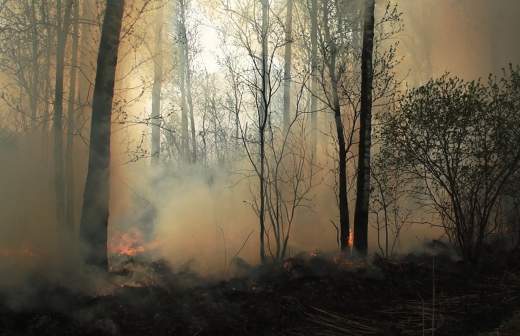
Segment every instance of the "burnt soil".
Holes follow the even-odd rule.
[[[134,279],[132,270],[137,265],[154,275],[147,280],[124,282],[108,294],[88,295],[60,287],[40,284],[33,292],[38,293],[36,303],[15,308],[6,301],[6,297],[0,297],[0,335],[90,335],[95,336],[114,335],[314,335],[432,335],[432,319],[434,315],[435,335],[476,335],[493,330],[520,309],[520,253],[509,253],[505,255],[489,255],[479,267],[471,267],[443,256],[411,255],[394,262],[375,257],[369,264],[358,260],[319,256],[304,256],[288,259],[284,263],[258,267],[242,266],[242,274],[225,281],[203,278],[186,268],[174,270],[161,261],[140,261],[130,257],[113,276],[119,279]],[[435,300],[433,300],[433,279],[435,279]]]

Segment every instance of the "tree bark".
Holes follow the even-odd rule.
[[[338,148],[338,202],[340,226],[340,247],[342,251],[346,251],[349,247],[348,241],[350,233],[350,219],[348,199],[347,178],[347,147],[345,138],[345,134],[339,95],[337,62],[338,48],[336,40],[332,38],[330,31],[330,22],[328,1],[323,1],[323,29],[325,40],[328,46],[327,56],[325,61],[330,77],[330,82],[331,108],[334,114],[334,118]]]
[[[55,89],[53,121],[54,137],[54,183],[56,198],[56,218],[58,226],[63,228],[65,219],[65,194],[64,171],[63,142],[63,96],[64,74],[64,62],[67,38],[70,21],[70,16],[73,0],[68,0],[66,4],[64,16],[62,21],[62,11],[61,0],[57,0],[57,36],[56,67]]]
[[[185,56],[186,74],[186,93],[187,103],[189,111],[190,123],[191,135],[192,155],[191,159],[194,164],[197,160],[197,152],[196,131],[194,117],[194,112],[192,94],[191,78],[191,74],[189,58],[187,44],[186,42]]]
[[[366,5],[364,15],[364,22],[361,73],[362,71],[361,90],[360,127],[359,139],[357,189],[356,205],[354,219],[354,247],[357,253],[363,255],[367,255],[368,237],[368,220],[369,208],[371,167],[370,162],[371,157],[372,105],[373,65],[374,21],[375,0],[366,0]]]
[[[90,47],[89,42],[92,38],[92,33],[91,26],[88,22],[81,25],[80,40],[79,79],[78,102],[80,105],[80,115],[90,115],[89,111],[91,107],[91,88],[92,90],[91,83],[94,81],[89,78],[92,72],[90,64],[95,61]],[[91,7],[93,4],[87,1],[83,1],[81,12],[82,21],[93,21],[95,16]]]
[[[159,161],[160,157],[160,145],[161,103],[162,75],[162,64],[163,66],[162,57],[162,46],[163,12],[160,8],[156,18],[155,39],[154,64],[154,79],[152,91],[152,113],[151,117],[152,121],[151,150],[152,160],[152,164],[156,166]]]
[[[72,41],[72,46],[71,65],[69,79],[69,92],[67,114],[68,112],[68,126],[66,148],[66,163],[65,167],[66,181],[66,193],[67,197],[65,219],[67,227],[72,232],[75,226],[75,208],[74,210],[75,200],[74,169],[74,134],[76,127],[76,110],[77,106],[76,101],[77,70],[78,64],[79,38],[79,1],[75,1],[74,5],[74,9]]]
[[[261,63],[261,79],[262,81],[260,94],[261,98],[259,116],[259,155],[260,167],[259,172],[260,202],[259,211],[260,239],[260,258],[262,263],[266,263],[265,244],[265,205],[266,201],[265,174],[265,133],[268,116],[268,96],[269,84],[268,61],[268,37],[269,15],[269,0],[261,0],[262,6],[262,17],[261,40],[262,46]]]
[[[32,29],[32,77],[30,98],[31,120],[33,131],[36,129],[37,121],[38,107],[39,85],[39,73],[40,73],[38,56],[39,52],[39,40],[37,23],[36,8],[36,0],[32,0],[30,8],[31,13]]]
[[[311,0],[311,9],[310,13],[311,27],[310,31],[311,51],[311,85],[310,89],[311,93],[310,101],[311,123],[311,135],[312,157],[315,158],[317,151],[317,96],[316,98],[318,85],[317,80],[317,68],[318,64],[317,55],[318,47],[317,40],[317,36],[318,32],[317,27],[318,7],[317,0]]]
[[[293,0],[287,0],[287,10],[285,28],[285,43],[284,68],[284,100],[283,119],[283,123],[284,131],[287,131],[289,126],[291,102],[291,78],[292,56],[292,20],[293,4]]]
[[[186,21],[186,17],[187,5],[186,0],[182,0],[181,13],[182,32],[183,60],[184,69],[183,70],[185,74],[185,81],[186,99],[190,121],[191,137],[191,148],[192,146],[191,159],[192,163],[195,163],[197,160],[197,152],[196,133],[194,117],[193,100],[192,96],[191,75],[190,63],[189,54],[189,43],[187,34]]]
[[[180,79],[181,107],[181,143],[182,159],[188,162],[189,156],[189,142],[188,119],[188,111],[186,95],[186,68],[185,49],[184,45],[186,42],[185,38],[186,36],[184,17],[184,12],[185,0],[179,0],[179,6],[178,11],[181,13],[178,17],[178,37],[180,42],[180,46],[178,50],[179,54],[179,69]]]
[[[103,22],[100,45],[98,53],[96,76],[94,90],[91,126],[88,170],[85,188],[80,230],[80,234],[84,244],[83,255],[86,263],[104,270],[108,270],[107,239],[107,233],[109,210],[109,191],[110,139],[112,106],[117,62],[124,5],[124,0],[107,0],[105,15]]]
[[[42,111],[43,117],[42,129],[45,137],[44,142],[46,145],[48,140],[47,133],[50,121],[50,101],[49,103],[51,92],[51,52],[52,46],[53,36],[52,26],[50,21],[48,4],[46,0],[43,0],[40,5],[40,8],[42,19],[46,27],[45,31],[46,35],[46,39],[45,43],[46,47],[45,54],[44,81],[43,98],[44,96],[43,113]]]

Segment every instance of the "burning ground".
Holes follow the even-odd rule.
[[[390,261],[375,257],[370,263],[340,256],[326,256],[316,252],[287,259],[283,263],[254,267],[239,258],[233,261],[227,276],[215,277],[202,276],[194,272],[192,263],[174,267],[161,260],[151,260],[137,245],[131,250],[122,247],[119,254],[112,255],[112,271],[107,279],[99,284],[93,293],[58,286],[37,278],[32,279],[32,296],[23,298],[25,303],[17,306],[11,293],[2,293],[0,313],[0,330],[3,335],[417,335],[432,334],[432,324],[436,335],[479,335],[496,330],[520,308],[520,256],[517,252],[507,259],[495,255],[487,255],[482,267],[476,271],[448,257],[447,253],[411,255],[401,257],[398,261]],[[506,324],[500,335],[515,335],[513,327]]]

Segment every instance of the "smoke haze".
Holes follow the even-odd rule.
[[[199,167],[179,167],[177,171],[152,169],[146,157],[133,163],[133,151],[144,140],[147,147],[149,125],[119,126],[123,113],[129,121],[151,112],[150,87],[128,90],[124,88],[138,87],[144,78],[151,78],[153,72],[145,46],[136,46],[129,40],[123,40],[116,90],[118,94],[112,145],[111,205],[109,238],[113,239],[132,229],[137,229],[144,235],[139,238],[153,245],[150,252],[155,258],[164,258],[176,266],[194,260],[195,269],[204,273],[221,273],[227,270],[233,257],[238,255],[251,263],[258,262],[258,236],[257,219],[249,204],[255,180],[248,180],[235,173],[247,167],[246,163],[238,163],[230,172],[223,169],[209,172]],[[400,37],[403,60],[398,73],[411,87],[447,71],[469,79],[487,76],[491,72],[495,73],[510,63],[520,64],[520,46],[518,42],[520,2],[516,0],[399,0],[398,4],[403,12],[404,30]],[[38,135],[23,137],[14,135],[0,144],[1,170],[0,185],[0,287],[24,283],[30,270],[44,275],[51,280],[67,279],[78,260],[73,239],[55,225],[52,178],[53,170],[51,160],[52,142],[42,143]],[[314,250],[333,251],[337,248],[335,228],[331,223],[337,216],[336,202],[331,186],[333,182],[326,168],[318,178],[318,185],[313,191],[314,205],[298,214],[290,243],[290,253]],[[87,150],[85,142],[77,140],[75,153],[76,209],[80,209],[85,177]],[[406,230],[401,238],[401,253],[417,248],[427,235],[435,237],[439,234],[428,227],[419,226]],[[138,34],[148,35],[155,11],[144,12],[144,20],[134,27]],[[377,249],[374,229],[369,234],[371,249]],[[330,166],[330,160],[324,154],[322,166]],[[146,64],[135,71],[129,72],[137,64]],[[174,56],[166,51],[171,63],[175,63]]]

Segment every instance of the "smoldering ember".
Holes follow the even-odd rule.
[[[520,43],[520,0],[0,0],[0,336],[39,335],[129,336],[134,335],[306,335],[463,336],[520,335]]]

